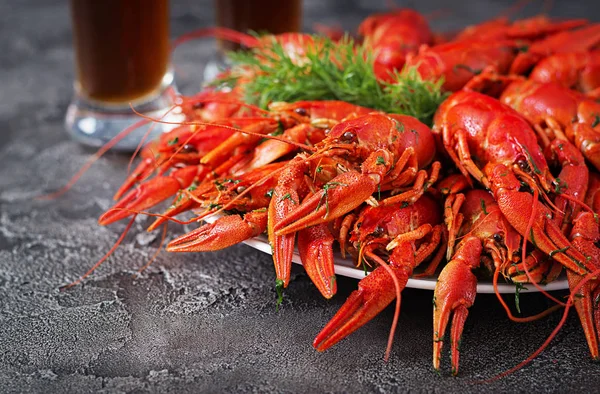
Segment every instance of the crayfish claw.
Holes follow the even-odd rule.
[[[350,171],[337,176],[329,182],[320,190],[304,201],[274,226],[275,235],[283,235],[295,232],[314,225],[331,221],[353,210],[369,198],[376,189],[377,184],[370,176],[353,171]]]
[[[598,313],[598,308],[593,306],[594,296],[594,288],[599,284],[590,280],[579,288],[575,296],[573,303],[579,317],[588,345],[590,352],[592,358],[596,360],[600,358],[598,346],[600,329],[600,313]],[[584,277],[573,273],[567,270],[567,276],[570,289],[574,289]],[[599,292],[600,288],[596,288],[596,293]],[[600,295],[596,294],[596,299]]]
[[[99,225],[108,225],[132,215],[137,211],[142,211],[145,209],[152,207],[173,195],[177,193],[181,186],[178,180],[172,177],[156,177],[130,191],[110,209],[103,214],[98,220]]]
[[[258,210],[247,213],[243,218],[238,215],[225,216],[218,219],[213,223],[206,224],[196,229],[173,240],[167,245],[166,250],[170,252],[190,252],[213,251],[226,248],[258,235],[265,231],[267,224],[267,215],[266,210]]]
[[[324,351],[332,346],[361,327],[372,319],[391,303],[396,297],[394,281],[390,274],[382,267],[378,267],[371,273],[360,281],[358,285],[359,289],[352,292],[342,307],[316,337],[312,345],[319,351]],[[404,273],[404,267],[396,268],[390,265],[390,267],[401,283],[401,290],[403,289],[408,278]],[[400,276],[405,276],[401,281]]]
[[[600,279],[597,278],[589,280],[581,286],[577,286],[585,278],[567,270],[567,275],[569,287],[572,291],[578,287],[573,303],[580,319],[590,351],[592,359],[600,359],[599,349],[600,333]],[[590,261],[595,267],[600,268],[600,248],[596,245],[600,240],[600,228],[593,213],[587,212],[581,212],[574,221],[574,225],[571,234],[572,242],[575,247],[583,253],[589,256]]]
[[[478,264],[482,249],[480,240],[474,237],[464,240],[454,257],[444,268],[439,276],[434,293],[433,352],[433,368],[439,371],[442,348],[445,341],[445,334],[450,315],[454,314],[452,323],[451,334],[452,374],[456,376],[458,372],[460,351],[460,343],[465,321],[468,315],[468,308],[473,305],[477,290],[477,280],[471,269]]]
[[[298,234],[298,248],[302,263],[309,277],[324,297],[328,299],[332,297],[337,291],[337,287],[335,275],[333,250],[332,248],[334,239],[326,224],[321,224],[299,231]]]

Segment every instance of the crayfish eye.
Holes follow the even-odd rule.
[[[349,131],[347,131],[343,133],[340,139],[341,141],[346,142],[352,142],[356,137],[356,136],[353,132]]]
[[[299,107],[294,110],[294,112],[301,116],[307,116],[307,110],[305,108]]]
[[[529,164],[525,159],[521,158],[522,159],[517,160],[517,164],[521,170],[522,170],[525,172],[529,172],[530,170]]]
[[[377,226],[373,232],[372,231],[372,235],[376,237],[380,237],[384,233],[384,229],[380,226]]]
[[[197,102],[199,103],[194,103],[192,106],[193,109],[203,109],[205,107],[205,103],[203,102]]]
[[[181,150],[180,152],[185,153],[190,153],[197,152],[196,147],[191,144],[185,144]]]
[[[503,234],[497,233],[496,232],[493,236],[494,241],[498,243],[502,243],[504,239],[502,235]]]
[[[533,194],[533,190],[531,189],[530,185],[525,182],[521,181],[519,190],[520,192],[524,192],[528,193]]]

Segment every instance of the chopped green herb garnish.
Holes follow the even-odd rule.
[[[435,81],[423,80],[415,67],[405,69],[394,73],[392,82],[383,82],[378,79],[374,71],[374,54],[371,48],[357,43],[347,36],[337,42],[325,37],[313,36],[314,44],[305,46],[305,61],[298,61],[297,56],[290,56],[285,48],[274,39],[270,42],[263,39],[263,44],[249,51],[234,52],[229,54],[233,64],[231,73],[225,79],[213,81],[212,86],[228,85],[229,87],[238,80],[232,77],[249,73],[253,74],[253,78],[244,80],[243,88],[245,101],[265,108],[272,102],[293,102],[303,100],[340,100],[389,113],[398,113],[413,116],[430,125],[435,111],[447,95],[441,92],[442,80]]]
[[[399,121],[395,119],[394,118],[395,127],[398,132],[403,133],[404,133],[405,129],[405,128],[404,124]]]
[[[478,69],[474,69],[464,64],[457,64],[453,67],[453,71],[456,72],[461,69],[462,69],[474,74],[475,75],[479,75],[484,70]]]
[[[520,294],[522,290],[526,290],[528,289],[522,285],[524,284],[520,283],[515,283],[515,306],[517,310],[518,313],[521,313],[520,306]]]
[[[186,189],[191,192],[192,191],[196,190],[198,186],[199,185],[197,181],[195,181]]]
[[[564,192],[564,190],[568,189],[568,186],[566,182],[557,177],[558,178],[555,178],[554,186],[555,186],[554,191],[555,193],[560,194]]]
[[[296,204],[296,203],[293,199],[290,193],[286,193],[283,197],[281,197],[280,201],[282,201],[286,199],[290,200],[292,203]]]
[[[327,217],[329,213],[328,192],[329,190],[339,186],[347,186],[349,185],[338,182],[329,182],[323,186],[323,189],[324,193],[321,197],[317,205],[316,210],[320,210],[319,209],[322,205],[323,199],[325,202],[326,208],[326,212],[324,216],[325,217]]]
[[[486,209],[486,204],[484,200],[482,199],[480,199],[480,205],[482,209],[484,214],[487,215],[489,214]]]
[[[556,254],[561,253],[563,253],[567,251],[570,247],[571,246],[566,246],[566,247],[554,250],[549,253],[549,256],[552,257]]]
[[[281,279],[277,278],[275,282],[276,284],[276,290],[277,296],[276,307],[277,311],[282,303],[283,299],[283,295],[284,281]]]

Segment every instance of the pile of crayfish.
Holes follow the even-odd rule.
[[[437,276],[433,309],[433,366],[439,370],[443,343],[451,345],[452,374],[459,372],[459,342],[469,309],[476,299],[477,272],[488,271],[495,285],[501,280],[539,287],[566,272],[571,293],[567,303],[548,294],[558,307],[529,318],[509,317],[520,322],[540,317],[559,307],[576,307],[593,359],[599,359],[600,305],[600,105],[596,100],[600,92],[600,36],[600,24],[591,24],[586,20],[554,20],[542,16],[513,22],[503,17],[475,25],[455,34],[433,34],[425,17],[410,9],[367,17],[359,29],[363,44],[373,48],[375,73],[384,81],[403,67],[415,67],[423,80],[441,80],[447,96],[436,112],[431,126],[409,115],[387,113],[342,101],[271,102],[266,109],[243,102],[243,82],[231,90],[208,89],[193,97],[181,97],[179,105],[187,120],[141,149],[141,162],[115,194],[116,204],[98,219],[102,226],[142,213],[157,217],[148,230],[155,230],[185,212],[194,211],[193,224],[218,213],[218,218],[170,241],[165,249],[170,252],[217,251],[266,232],[272,251],[277,287],[288,287],[294,248],[298,249],[304,268],[320,293],[327,299],[335,295],[334,248],[372,270],[315,339],[314,348],[323,352],[362,326],[394,301],[399,312],[401,292],[412,275]],[[283,44],[293,60],[301,62],[308,47],[319,46],[314,36],[296,33],[260,38],[220,29],[215,35],[240,41],[248,47],[268,47],[271,39]],[[171,206],[161,215],[145,211],[172,197]],[[445,336],[451,316],[451,333]]]

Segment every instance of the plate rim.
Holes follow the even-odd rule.
[[[347,259],[343,259],[339,253],[334,253],[335,263],[335,274],[356,279],[361,279],[365,277],[364,271],[354,267],[353,263]],[[436,278],[409,278],[406,287],[410,288],[428,290],[434,290],[437,282]],[[271,247],[264,235],[263,235],[243,241],[243,243],[251,247],[272,256]],[[546,291],[551,291],[564,290],[568,289],[568,283],[567,279],[562,277],[548,284],[539,286]],[[477,293],[482,294],[495,294],[492,283],[488,282],[478,282],[477,287]],[[515,294],[517,285],[506,283],[498,283],[498,290],[500,294]],[[535,293],[540,291],[536,287],[525,284],[525,287],[520,290],[520,293]],[[292,261],[297,264],[302,265],[298,251],[295,249],[293,254]]]
[[[334,265],[335,274],[360,280],[366,276],[363,270],[356,268],[352,262],[347,259],[343,259],[339,253],[334,253],[335,262]],[[241,242],[266,254],[272,255],[271,247],[265,235],[259,235]],[[409,288],[427,290],[434,290],[438,279],[432,278],[409,278],[406,287]],[[538,286],[545,291],[551,291],[566,290],[569,288],[567,278],[563,276],[548,284]],[[477,282],[477,294],[495,294],[492,282]],[[498,292],[501,294],[515,294],[517,285],[506,283],[498,283]],[[525,284],[519,291],[521,293],[536,293],[541,291],[534,286]],[[295,248],[292,258],[293,262],[302,266],[302,263],[297,248]],[[212,215],[202,219],[208,223],[212,223],[218,219],[222,215]]]

